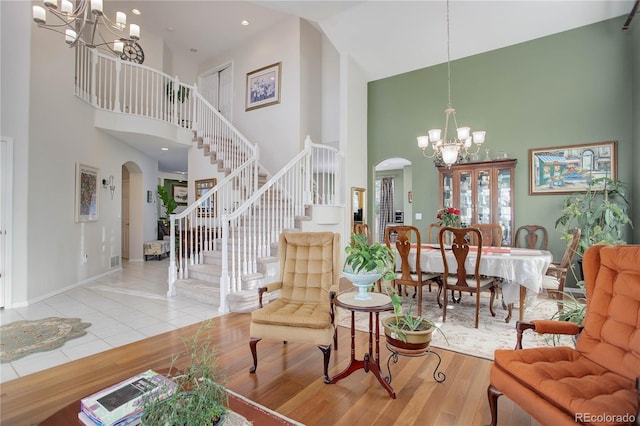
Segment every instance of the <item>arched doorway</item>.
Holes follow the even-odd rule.
[[[384,242],[384,230],[389,223],[412,225],[412,176],[411,161],[403,158],[389,158],[379,162],[375,167],[374,212],[374,235],[377,241]]]
[[[122,165],[122,176],[121,231],[122,236],[121,241],[121,257],[130,261],[143,261],[143,178],[142,169],[135,162],[128,162]]]

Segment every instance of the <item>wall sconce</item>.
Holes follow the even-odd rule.
[[[111,175],[107,178],[102,179],[102,185],[104,189],[109,189],[111,194],[111,199],[113,200],[114,193],[116,188],[114,182],[114,177],[115,176]]]

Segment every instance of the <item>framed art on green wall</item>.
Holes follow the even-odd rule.
[[[602,142],[568,146],[529,149],[529,169],[530,195],[555,194],[564,194],[578,192],[585,192],[591,180],[601,177],[616,179],[617,164],[616,151],[617,141]]]

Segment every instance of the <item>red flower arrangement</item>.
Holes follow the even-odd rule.
[[[451,207],[449,208],[444,208],[439,210],[437,216],[438,221],[439,219],[439,224],[444,227],[444,226],[453,227],[461,227],[461,222],[460,218],[461,210]]]

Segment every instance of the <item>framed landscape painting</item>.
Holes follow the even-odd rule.
[[[256,70],[251,72],[247,73],[246,84],[246,111],[280,103],[281,62],[279,62]]]
[[[529,169],[530,195],[553,194],[564,194],[578,192],[585,192],[591,180],[602,177],[616,179],[617,162],[616,153],[616,141],[602,142],[568,146],[529,149]]]
[[[76,179],[75,212],[75,222],[90,222],[98,220],[98,177],[99,169],[84,164],[76,163]]]
[[[173,185],[172,188],[172,195],[177,205],[182,206],[186,206],[188,201],[188,190],[187,186]]]

